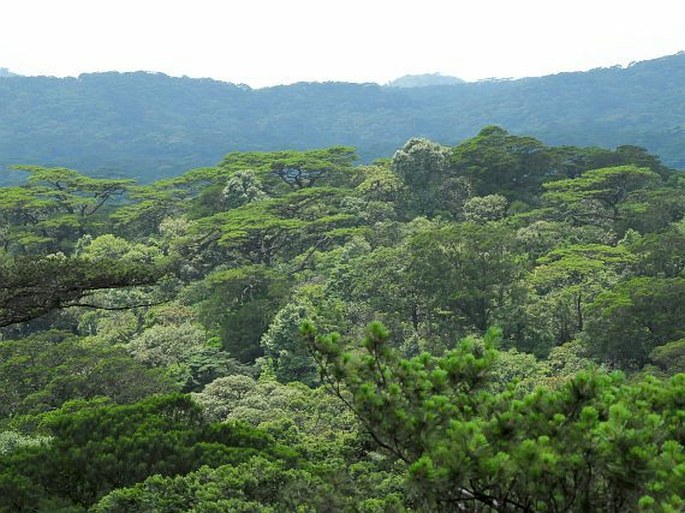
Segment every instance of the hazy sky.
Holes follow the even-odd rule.
[[[0,0],[0,65],[20,74],[65,76],[94,71],[159,71],[172,75],[207,77],[258,87],[282,83],[334,80],[384,83],[405,74],[440,72],[470,80],[492,77],[522,77],[627,63],[685,51],[685,6],[681,0],[484,0],[472,1],[450,0],[381,1],[373,0],[35,0]]]

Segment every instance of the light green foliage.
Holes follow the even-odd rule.
[[[128,346],[129,351],[139,361],[149,366],[166,367],[180,364],[193,352],[203,347],[206,343],[207,335],[201,326],[191,324],[186,322],[178,325],[156,325],[149,328],[134,337]]]
[[[0,456],[3,456],[15,451],[23,447],[34,447],[49,444],[51,438],[47,436],[28,436],[16,431],[0,431]]]
[[[622,219],[625,209],[637,209],[641,203],[636,192],[642,189],[651,189],[661,181],[659,175],[648,169],[630,165],[590,170],[585,172],[580,177],[549,182],[544,184],[546,191],[543,195],[543,200],[557,209],[560,218],[570,220],[576,224],[585,224],[610,225]],[[631,200],[636,197],[637,202]]]
[[[360,452],[360,426],[352,413],[325,388],[312,389],[302,383],[294,382],[285,385],[271,379],[254,380],[246,376],[233,375],[217,379],[194,397],[203,407],[207,418],[213,421],[239,421],[248,423],[270,433],[276,439],[292,447],[296,447],[303,454],[308,455],[314,459],[325,458],[351,457]]]
[[[598,294],[617,283],[620,277],[635,259],[624,246],[616,247],[598,244],[575,244],[555,249],[539,258],[529,278],[530,282],[540,296],[538,300],[540,306],[551,314],[551,325],[547,330],[553,334],[555,344],[567,342],[584,329],[585,310]]]
[[[138,315],[130,310],[115,311],[89,310],[82,313],[79,317],[79,322],[78,326],[79,332],[86,336],[93,336],[97,340],[111,345],[129,342],[132,336],[138,331],[140,320]]]
[[[127,349],[136,360],[151,368],[162,368],[180,387],[182,391],[196,390],[220,376],[236,370],[239,364],[218,347],[208,343],[208,335],[200,325],[185,322],[180,324],[153,325],[132,338],[131,342],[127,345]]]
[[[288,468],[280,463],[258,457],[237,466],[222,466],[215,469],[204,467],[186,476],[165,478],[155,476],[134,487],[113,492],[104,498],[92,509],[93,513],[142,513],[152,510],[158,513],[170,513],[180,511],[191,511],[195,513],[225,512],[238,513],[278,513],[282,512],[305,513],[331,512],[348,513],[401,513],[406,511],[401,503],[400,484],[384,473],[357,466],[349,469],[330,463],[313,464],[305,468]]]
[[[498,194],[472,197],[464,203],[464,219],[468,222],[479,223],[483,223],[491,221],[497,221],[506,216],[507,198]]]
[[[94,261],[104,261],[121,260],[132,263],[151,263],[159,259],[162,255],[157,249],[148,245],[140,244],[133,244],[122,238],[110,234],[106,234],[93,238],[87,235],[77,243],[77,254],[83,258]]]
[[[386,165],[374,165],[370,166],[364,166],[359,168],[360,178],[361,182],[356,187],[356,189],[366,200],[389,202],[397,201],[405,191],[405,186],[401,176]]]
[[[152,185],[146,186],[138,185],[130,189],[129,195],[132,202],[123,205],[111,214],[110,218],[119,230],[132,236],[144,236],[153,232],[166,218],[182,218],[189,208],[189,200],[198,193],[190,188],[176,186],[176,182],[162,181]]]
[[[224,173],[236,170],[240,171],[251,170],[261,178],[267,188],[276,190],[284,185],[291,189],[298,189],[316,186],[335,186],[345,182],[356,158],[354,149],[347,147],[338,146],[318,150],[298,151],[260,152],[243,153],[235,152],[226,156],[219,165],[217,170]]]
[[[268,329],[261,338],[260,344],[263,349],[265,358],[270,360],[276,377],[281,382],[299,381],[311,385],[316,385],[318,381],[318,372],[314,362],[299,332],[299,326],[306,318],[311,318],[315,311],[315,306],[305,299],[298,299],[289,303],[276,314]]]
[[[449,164],[450,149],[426,139],[418,138],[412,138],[399,150],[394,155],[392,161],[392,170],[401,180],[405,187],[399,202],[403,217],[410,219],[417,216],[425,216],[432,217],[440,213],[456,216],[460,211],[464,202],[471,194],[470,183],[450,173]]]
[[[239,171],[231,175],[227,181],[226,185],[222,192],[224,199],[224,204],[227,209],[235,208],[251,202],[259,201],[266,198],[267,194],[260,185],[259,181],[255,173],[249,170]]]
[[[216,379],[210,383],[200,392],[195,394],[194,397],[203,408],[207,418],[213,421],[221,421],[226,420],[231,412],[237,407],[245,396],[255,390],[257,386],[257,382],[251,377],[243,375],[231,375]],[[266,416],[271,413],[265,412]]]
[[[431,182],[439,182],[444,176],[447,170],[449,149],[427,139],[417,138],[412,138],[399,150],[394,154],[392,162],[392,169],[404,182],[410,188],[428,187]]]
[[[317,248],[334,240],[340,235],[344,236],[348,229],[358,224],[357,216],[348,208],[345,191],[340,189],[314,187],[297,189],[280,197],[256,202],[250,202],[226,212],[222,212],[197,220],[193,228],[195,234],[199,235],[204,244],[214,243],[228,251],[241,263],[272,265],[280,261],[285,261],[311,248]]]
[[[106,203],[119,196],[123,195],[132,184],[133,180],[101,179],[92,178],[67,168],[48,168],[33,166],[21,166],[18,168],[29,173],[27,186],[4,189],[0,193],[0,216],[14,225],[15,233],[11,238],[19,248],[34,250],[39,249],[55,251],[68,249],[76,238],[89,228]]]

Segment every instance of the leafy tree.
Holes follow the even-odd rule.
[[[12,452],[0,461],[0,469],[13,471],[29,480],[36,490],[45,490],[46,495],[65,498],[76,504],[88,506],[113,489],[131,485],[153,475],[174,475],[185,474],[204,465],[214,466],[244,462],[254,455],[261,454],[270,459],[274,455],[289,458],[290,453],[273,445],[269,437],[260,432],[245,426],[207,423],[202,420],[200,408],[187,396],[178,395],[154,396],[132,405],[119,406],[97,403],[72,403],[44,417],[41,427],[53,437],[49,446],[28,447]],[[0,495],[15,494],[11,483]]]
[[[169,513],[177,511],[194,511],[206,513],[213,511],[229,511],[237,513],[274,513],[282,511],[293,511],[307,513],[330,511],[345,513],[401,513],[406,511],[402,505],[400,483],[386,472],[380,472],[357,465],[349,469],[340,466],[339,462],[325,462],[309,465],[305,468],[288,468],[282,463],[256,457],[237,466],[222,466],[215,469],[204,467],[185,476],[163,478],[155,476],[134,487],[115,491],[105,497],[91,510],[95,513],[145,512],[151,508],[160,513]]]
[[[134,336],[126,348],[136,360],[151,368],[162,368],[178,384],[183,392],[199,389],[216,378],[234,371],[238,366],[237,362],[218,347],[209,343],[207,332],[199,325],[187,322],[178,324],[153,325]]]
[[[685,314],[681,306],[685,301],[685,278],[663,278],[637,277],[618,284],[613,288],[598,295],[588,310],[588,320],[585,332],[589,346],[595,354],[609,363],[628,369],[639,369],[646,363],[653,349],[664,344],[681,339],[685,333]]]
[[[0,217],[13,225],[13,236],[4,243],[7,250],[12,242],[20,250],[46,249],[50,251],[68,250],[76,238],[86,233],[87,229],[94,227],[94,220],[101,211],[105,204],[124,194],[131,185],[133,180],[101,179],[91,178],[69,169],[61,168],[48,168],[33,166],[24,166],[19,168],[29,173],[28,184],[20,187],[4,188],[0,193]]]
[[[200,237],[201,245],[217,244],[221,248],[229,250],[234,257],[245,263],[272,265],[278,261],[294,257],[309,248],[319,248],[336,237],[338,231],[344,236],[347,229],[358,223],[354,213],[346,212],[344,202],[347,192],[341,189],[321,188],[306,188],[289,193],[281,197],[263,201],[247,203],[240,207],[200,219],[194,224],[194,230]]]
[[[537,292],[546,298],[546,307],[552,309],[556,344],[567,342],[584,329],[585,310],[598,294],[617,282],[621,276],[633,261],[632,255],[622,246],[615,247],[597,244],[573,245],[553,250],[538,259],[538,263],[529,280],[536,288]]]
[[[464,205],[464,217],[467,222],[478,223],[501,220],[506,214],[507,201],[505,197],[497,194],[482,197],[478,196],[470,198]]]
[[[270,434],[276,440],[293,448],[310,461],[342,458],[351,463],[357,461],[367,445],[360,432],[360,427],[354,415],[325,387],[313,388],[299,382],[281,384],[263,372],[258,381],[246,376],[228,376],[217,379],[203,390],[192,396],[203,406],[206,417],[213,421],[229,421],[246,422]]]
[[[635,270],[638,274],[657,277],[671,278],[682,276],[685,269],[685,222],[680,222],[659,233],[651,233],[639,238],[629,245],[630,250],[636,254]]]
[[[553,160],[549,150],[539,141],[531,137],[522,137],[509,134],[506,130],[497,126],[487,126],[480,131],[477,136],[462,142],[454,148],[450,158],[450,167],[457,176],[464,176],[471,180],[476,195],[483,196],[494,194],[504,195],[509,201],[518,200],[529,202],[534,200],[540,189],[542,183],[550,173]]]
[[[264,357],[273,367],[273,371],[278,380],[284,383],[297,381],[311,385],[316,385],[318,381],[318,375],[315,364],[300,336],[299,327],[304,320],[311,317],[315,311],[315,307],[306,300],[297,300],[294,302],[290,302],[275,315],[267,330],[261,338],[260,344],[264,351]]]
[[[292,190],[317,186],[336,186],[345,180],[356,158],[354,148],[337,146],[324,149],[304,151],[257,152],[245,153],[235,152],[226,156],[216,169],[223,173],[235,170],[252,170],[261,176],[268,189],[277,188],[283,185]]]
[[[558,209],[562,217],[571,220],[577,224],[597,224],[612,223],[620,220],[627,205],[634,209],[636,205],[630,205],[631,194],[643,188],[649,188],[659,183],[660,179],[659,175],[648,169],[634,166],[620,166],[587,171],[577,178],[548,182],[544,184],[546,191],[542,198]]]
[[[262,349],[259,344],[260,337],[267,329],[289,290],[289,281],[287,277],[276,271],[263,266],[254,265],[219,271],[211,274],[202,282],[192,287],[187,293],[187,300],[197,304],[199,318],[211,336],[217,336],[221,341],[221,347],[233,357],[244,363],[253,363],[256,358],[262,355]]]
[[[474,330],[484,332],[505,305],[508,297],[514,290],[523,270],[524,256],[516,253],[515,242],[508,228],[495,225],[479,225],[464,223],[458,226],[444,225],[414,236],[411,241],[410,257],[411,273],[415,278],[420,292],[431,309],[455,320],[463,331]]]
[[[73,306],[108,307],[88,302],[93,291],[155,284],[165,272],[164,266],[145,264],[135,264],[122,260],[96,260],[80,257],[67,257],[62,254],[49,255],[44,257],[12,257],[0,253],[0,327],[30,320],[55,310]],[[129,308],[133,305],[119,305],[110,308]]]
[[[120,347],[114,347],[91,338],[79,338],[64,332],[54,330],[40,332],[18,340],[0,340],[0,418],[59,408],[66,401],[77,399],[89,399],[105,395],[120,404],[134,402],[154,393],[172,391],[172,386],[159,369],[147,369],[133,359]]]
[[[402,181],[405,186],[402,209],[405,213],[405,217],[410,219],[418,215],[433,216],[441,211],[454,213],[458,211],[470,191],[465,183],[462,191],[458,191],[457,183],[450,180],[448,163],[449,149],[426,139],[412,138],[399,150],[394,155],[392,161],[392,170]]]
[[[650,364],[646,365],[644,369],[648,373],[659,376],[672,376],[681,373],[685,373],[685,339],[680,339],[655,347],[649,355]]]

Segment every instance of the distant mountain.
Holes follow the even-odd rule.
[[[11,72],[6,68],[0,68],[0,78],[15,76],[17,76],[17,75]]]
[[[363,161],[389,156],[411,136],[424,136],[449,146],[474,135],[485,125],[496,124],[513,133],[536,136],[548,145],[568,144],[613,147],[621,144],[642,145],[672,167],[685,168],[685,54],[680,54],[637,63],[625,68],[617,67],[534,78],[406,88],[380,86],[376,84],[306,83],[258,89],[205,79],[176,78],[154,73],[99,73],[70,78],[12,76],[0,80],[0,167],[18,163],[67,166],[96,175],[131,176],[146,180],[175,175],[193,167],[213,165],[230,151],[320,148],[333,145],[356,146]]]
[[[439,73],[433,73],[431,74],[405,75],[386,84],[387,87],[411,88],[418,87],[453,85],[462,84],[466,82],[460,78],[443,75]]]

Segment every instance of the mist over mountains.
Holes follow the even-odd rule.
[[[613,147],[622,144],[641,145],[671,166],[685,169],[685,53],[629,65],[533,78],[405,87],[344,83],[302,83],[258,89],[207,79],[179,78],[148,72],[83,74],[77,78],[23,77],[2,70],[0,84],[0,165],[3,169],[3,182],[17,176],[7,168],[15,163],[72,167],[92,175],[129,176],[148,181],[177,174],[194,167],[214,164],[230,151],[240,151],[319,148],[334,145],[355,146],[363,162],[390,155],[410,137],[423,136],[449,146],[475,134],[485,125],[496,124],[513,133],[529,134],[550,145],[568,144]]]

